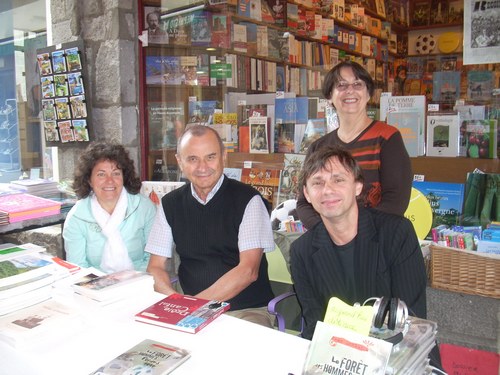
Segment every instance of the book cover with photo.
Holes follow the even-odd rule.
[[[125,270],[91,278],[91,279],[78,282],[72,285],[73,290],[79,294],[100,302],[104,302],[124,298],[124,297],[133,295],[133,292],[153,285],[153,279],[151,275],[147,273],[134,270]]]
[[[107,363],[100,367],[89,375],[100,375],[111,374],[116,375],[137,374],[165,375],[170,373],[191,357],[191,353],[187,350],[165,343],[148,339],[145,339],[136,345],[120,354]]]
[[[2,326],[0,333],[0,340],[15,348],[26,348],[44,342],[48,343],[52,340],[63,340],[83,327],[83,321],[78,310],[71,306],[64,304],[53,299],[49,300],[17,311],[0,318],[0,326]]]
[[[135,314],[135,320],[144,323],[150,324],[194,334],[198,332],[230,308],[230,303],[205,299],[184,295],[174,293],[155,303],[143,310]]]
[[[467,99],[474,101],[490,100],[492,97],[492,93],[495,86],[495,75],[493,71],[487,71],[489,70],[481,71],[471,70],[467,72]]]
[[[254,116],[249,118],[249,153],[270,153],[269,146],[268,127],[269,119],[267,116]]]
[[[220,104],[218,101],[208,100],[204,100],[200,101],[189,101],[188,106],[188,120],[187,122],[188,126],[192,124],[197,124],[208,125],[213,122],[213,116],[216,110],[220,108]]]
[[[230,48],[231,44],[231,19],[229,15],[217,13],[212,15],[212,30],[211,45],[215,47],[222,48]]]
[[[20,282],[32,280],[42,275],[49,274],[55,269],[54,263],[41,257],[36,254],[26,254],[15,258],[2,261],[0,261],[0,287],[10,286]]]
[[[277,98],[275,101],[275,119],[276,123],[287,123],[306,124],[308,120],[309,114],[309,97],[297,97],[295,98]]]
[[[471,158],[484,158],[497,159],[498,127],[496,119],[486,119],[484,120],[465,120],[460,122],[460,156],[463,156]]]
[[[283,123],[278,123],[275,125],[276,129],[276,140],[277,146],[275,152],[284,153],[295,153],[295,131],[296,123],[291,123],[285,122]]]
[[[310,145],[315,141],[320,138],[327,133],[326,118],[320,118],[316,119],[309,119],[307,123],[300,147],[299,152],[302,154],[306,154]]]
[[[212,36],[211,35],[212,13],[202,10],[194,11],[192,15],[191,28],[191,44],[198,46],[210,46]]]
[[[184,76],[181,70],[180,56],[146,56],[146,84],[181,85]]]
[[[177,142],[178,139],[184,130],[185,125],[184,104],[183,102],[150,102],[148,106],[149,140],[149,146],[152,150],[171,149],[176,148]]]
[[[427,149],[426,156],[456,157],[459,156],[460,130],[459,132],[459,114],[436,114],[427,116]]]
[[[167,18],[163,21],[163,29],[167,32],[169,44],[189,46],[191,45],[191,24],[193,16],[191,13],[187,13],[181,14]]]
[[[413,187],[423,194],[427,198],[433,214],[432,229],[440,225],[446,225],[449,227],[459,224],[463,213],[465,185],[460,183],[432,182],[433,181],[413,181]],[[432,240],[432,233],[430,231],[426,238]]]

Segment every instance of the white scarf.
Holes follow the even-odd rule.
[[[132,262],[129,257],[127,249],[119,230],[119,226],[125,218],[127,207],[127,193],[125,188],[123,188],[117,203],[111,215],[101,207],[94,193],[91,198],[91,205],[92,213],[107,240],[104,247],[100,266],[102,270],[108,273],[132,269],[134,268]]]

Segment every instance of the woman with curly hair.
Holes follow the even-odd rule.
[[[406,211],[410,197],[413,177],[410,159],[405,147],[401,134],[398,129],[381,121],[372,120],[367,114],[367,103],[374,94],[375,84],[369,73],[358,63],[350,61],[345,61],[336,65],[325,77],[322,88],[323,94],[330,102],[337,112],[339,123],[339,127],[315,141],[308,149],[307,159],[311,153],[323,147],[332,146],[339,146],[349,151],[359,164],[363,172],[364,184],[365,205],[386,212],[401,215]],[[320,221],[320,217],[301,192],[297,202],[297,211],[299,218],[306,227],[310,229]]]
[[[79,200],[67,215],[63,231],[64,244],[68,261],[83,267],[93,267],[108,273],[130,269],[145,270],[150,256],[144,250],[156,213],[156,207],[149,199],[140,194],[141,182],[134,169],[134,164],[124,146],[102,142],[92,142],[81,155],[74,176],[73,187]]]

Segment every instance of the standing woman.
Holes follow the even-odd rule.
[[[79,200],[69,212],[64,225],[63,233],[64,243],[68,261],[83,267],[93,267],[108,273],[131,269],[144,271],[149,261],[149,255],[144,250],[156,212],[156,206],[147,198],[140,194],[141,182],[136,174],[133,163],[124,147],[120,145],[94,141],[81,155],[75,173],[73,187]]]
[[[410,159],[398,129],[381,121],[372,120],[367,114],[367,104],[374,92],[374,83],[368,72],[358,63],[350,61],[344,61],[335,66],[326,76],[322,87],[323,95],[331,102],[337,113],[340,127],[315,141],[309,148],[306,158],[319,147],[338,145],[351,152],[363,171],[364,182],[364,193],[367,207],[373,207],[385,212],[401,215],[406,211],[409,202],[413,177]],[[311,228],[320,221],[319,215],[307,201],[301,191],[297,204],[297,211],[299,218],[307,228]]]

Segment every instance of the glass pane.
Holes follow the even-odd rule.
[[[30,168],[41,168],[40,177],[51,177],[50,164],[45,167],[44,162],[51,158],[44,156],[44,142],[41,136],[40,114],[41,94],[36,59],[36,49],[47,46],[46,31],[46,0],[41,0],[19,2],[3,1],[0,6],[0,182],[7,182],[19,178],[25,171],[29,176]]]

